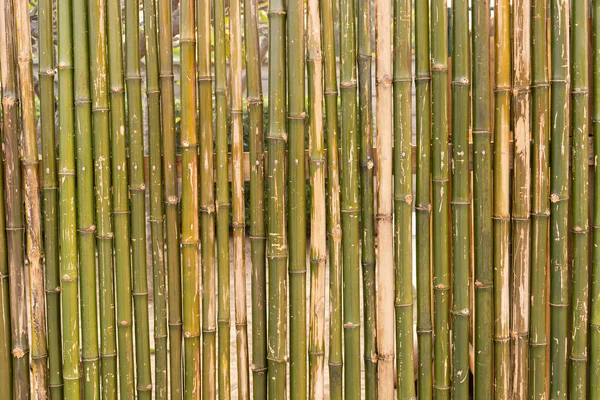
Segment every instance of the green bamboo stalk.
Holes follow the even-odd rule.
[[[249,134],[250,172],[250,228],[249,237],[251,246],[252,276],[251,282],[252,286],[252,348],[253,398],[265,399],[267,394],[266,325],[266,275],[265,252],[266,246],[265,225],[265,212],[264,195],[265,191],[264,168],[264,148],[263,101],[261,75],[260,48],[258,29],[258,0],[244,0],[244,33],[245,41],[247,98]]]
[[[509,286],[510,252],[510,155],[511,73],[510,28],[510,2],[505,0],[496,0],[495,7],[495,53],[494,80],[495,84],[494,95],[494,137],[493,192],[494,196],[493,215],[494,290],[493,288],[494,306],[494,399],[508,399],[510,387],[510,358],[509,301],[510,297]]]
[[[250,398],[247,321],[246,286],[245,247],[245,218],[243,146],[243,100],[242,77],[242,41],[241,0],[230,2],[229,8],[230,24],[230,56],[231,130],[232,178],[232,199],[233,256],[235,307],[236,342],[237,358],[237,373],[238,399],[245,400]]]
[[[60,286],[58,232],[58,183],[56,167],[55,110],[54,82],[55,68],[53,32],[53,0],[44,0],[39,2],[39,60],[40,112],[42,168],[42,181],[41,185],[43,208],[43,232],[46,292],[48,352],[49,358],[48,384],[51,399],[63,399],[62,349],[61,337]],[[0,383],[1,387],[7,387],[7,398],[12,398],[12,387]],[[0,363],[11,368],[10,361],[6,362],[0,359]],[[2,377],[10,379],[10,372]],[[7,269],[5,273],[0,271],[0,275],[8,275]],[[0,233],[5,228],[0,226]],[[4,207],[3,199],[0,203]],[[0,224],[5,223],[3,218]],[[7,343],[3,341],[0,337],[0,342]]]
[[[110,83],[111,125],[113,218],[114,228],[116,234],[114,244],[115,253],[117,321],[119,381],[119,393],[121,399],[133,399],[135,395],[134,372],[133,323],[131,270],[130,251],[130,241],[128,175],[125,123],[125,91],[123,80],[121,5],[119,0],[107,0],[107,11],[108,49],[109,58],[108,79]]]
[[[172,400],[181,400],[183,395],[182,384],[182,353],[181,266],[179,236],[179,203],[177,174],[175,116],[173,58],[172,2],[168,0],[159,0],[159,21],[158,25],[159,37],[159,84],[160,88],[163,167],[164,181],[164,195],[166,226],[165,226],[167,245],[168,326],[169,346],[169,372],[170,394]]]
[[[150,219],[152,246],[153,286],[155,365],[154,378],[156,383],[154,392],[157,399],[168,399],[167,356],[167,314],[164,251],[164,219],[162,199],[163,191],[162,176],[160,103],[159,72],[158,45],[156,18],[156,5],[154,0],[144,0],[144,31],[146,42],[146,82],[148,130],[148,140],[150,168]]]
[[[439,399],[450,398],[450,351],[449,322],[450,281],[449,214],[448,184],[449,180],[448,125],[448,95],[447,91],[448,75],[447,61],[448,57],[448,28],[446,2],[442,0],[436,0],[431,2],[431,28],[432,48],[431,52],[432,74],[432,183],[433,209],[432,223],[434,227],[432,240],[433,248],[434,330],[434,358],[435,362],[433,382],[434,398]]]
[[[310,223],[311,230],[310,249],[310,295],[309,362],[309,399],[323,399],[325,383],[324,377],[325,361],[325,291],[327,252],[327,232],[326,217],[325,166],[323,116],[323,71],[321,47],[321,32],[319,6],[318,0],[309,0],[307,4],[307,70],[308,74],[309,156],[311,196]]]
[[[600,299],[599,295],[600,291],[600,194],[600,178],[599,165],[594,163],[594,195],[592,227],[592,276],[591,287],[590,336],[590,397],[596,399],[600,398]],[[594,156],[600,158],[600,74],[592,73],[592,83],[594,90],[592,108],[592,125],[594,140]],[[592,49],[593,71],[597,71],[600,66],[600,2],[594,0],[591,4],[592,22]]]
[[[334,22],[333,18],[334,6],[333,0],[322,0],[320,4],[324,61],[324,85],[327,155],[327,189],[328,199],[327,220],[329,243],[329,351],[328,358],[330,399],[335,400],[340,400],[342,396],[342,371],[343,367],[342,344],[342,231],[341,227],[340,186],[338,131],[338,90],[336,70],[337,66],[334,31]]]
[[[342,118],[341,125],[341,158],[343,162],[341,168],[341,200],[343,260],[343,294],[344,357],[345,361],[344,380],[346,391],[346,399],[360,398],[360,374],[361,368],[360,345],[360,299],[356,294],[360,292],[359,217],[360,212],[359,201],[359,178],[358,169],[359,157],[358,150],[357,101],[356,34],[354,0],[342,0],[340,4],[340,82]]]
[[[372,35],[371,6],[370,0],[363,0],[358,2],[358,24],[359,28],[358,43],[358,67],[360,150],[361,193],[362,247],[361,258],[363,282],[363,299],[364,337],[365,387],[365,395],[367,399],[375,399],[377,395],[377,334],[375,280],[375,265],[376,258],[374,232],[375,228],[374,209],[374,171],[373,141],[372,66]]]
[[[546,312],[547,290],[546,292],[549,242],[549,220],[550,214],[549,191],[549,133],[550,125],[549,102],[548,57],[547,24],[546,18],[547,12],[547,0],[533,0],[531,21],[532,27],[532,126],[533,146],[532,169],[533,185],[532,190],[531,275],[529,365],[529,399],[546,399],[547,382],[546,378],[547,364],[546,356],[547,350],[547,335],[546,331],[547,319]]]
[[[43,248],[42,237],[42,220],[40,200],[39,160],[37,146],[33,72],[30,22],[28,2],[18,1],[14,3],[14,13],[16,33],[21,113],[22,164],[24,171],[24,182],[26,233],[26,253],[28,261],[29,275],[31,330],[31,342],[32,398],[45,400],[48,396],[48,388],[47,365],[48,357],[46,337],[46,317],[44,277],[42,255]]]
[[[571,99],[572,103],[571,130],[573,148],[572,171],[572,198],[577,200],[572,203],[572,244],[571,339],[569,371],[569,399],[586,399],[588,394],[588,318],[589,289],[588,285],[589,273],[588,249],[589,235],[588,173],[589,97],[589,60],[588,23],[589,13],[587,1],[573,0],[571,10],[571,66],[572,78]]]
[[[58,32],[59,113],[59,183],[60,225],[61,297],[63,324],[63,371],[65,383],[65,399],[80,399],[80,381],[81,375],[79,353],[80,342],[79,332],[78,288],[79,274],[77,254],[76,217],[75,201],[76,197],[76,167],[75,152],[74,107],[73,34],[73,12],[71,0],[59,0],[57,4],[58,8],[57,28]]]
[[[94,180],[90,82],[89,65],[88,19],[87,0],[73,0],[73,32],[74,80],[75,124],[77,204],[77,241],[79,250],[82,342],[83,386],[83,397],[87,399],[99,399],[100,395],[98,332],[98,317],[96,297],[96,263],[95,256],[96,252],[94,210]]]
[[[268,398],[272,400],[285,399],[287,395],[286,388],[287,346],[287,267],[288,255],[286,231],[286,170],[285,166],[286,140],[286,44],[285,40],[286,24],[286,3],[281,0],[269,0],[269,100],[268,104],[269,120],[268,133],[266,137],[268,154],[267,173],[268,180],[267,203],[267,237],[268,281],[269,287],[267,344],[268,376]]]
[[[469,399],[469,345],[470,291],[469,282],[470,260],[470,205],[469,139],[470,118],[469,101],[470,86],[469,73],[469,21],[467,1],[456,1],[452,7],[452,96],[452,195],[451,201],[452,213],[452,312],[452,399]]]
[[[95,189],[96,193],[95,210],[97,224],[96,231],[98,258],[98,280],[100,324],[100,364],[102,399],[117,399],[117,351],[115,321],[114,267],[113,254],[113,240],[114,236],[112,220],[110,142],[109,102],[108,95],[107,68],[106,27],[106,0],[89,0],[90,77],[92,85],[91,97],[92,105]]]
[[[218,299],[217,306],[218,336],[218,358],[217,365],[219,400],[227,400],[231,397],[230,374],[230,291],[229,264],[229,212],[230,206],[228,176],[228,120],[226,53],[225,30],[225,7],[224,0],[214,0],[214,27],[215,87],[214,91],[216,114],[215,131],[216,169],[216,208],[217,230],[217,273]]]
[[[417,0],[415,4],[415,64],[416,114],[417,163],[416,174],[416,202],[415,206],[416,222],[417,310],[418,357],[417,384],[417,392],[420,399],[432,399],[432,345],[433,337],[431,293],[431,193],[430,183],[431,163],[431,83],[429,41],[429,0]]]
[[[549,296],[550,316],[550,399],[555,400],[568,399],[568,369],[567,359],[569,292],[568,273],[569,267],[569,187],[570,143],[569,124],[570,98],[569,27],[568,23],[570,13],[569,2],[550,2],[551,27],[550,32],[550,87],[551,143],[550,156],[551,161],[550,194],[550,292]]]
[[[289,248],[289,302],[290,366],[290,399],[307,399],[307,364],[306,294],[306,174],[304,158],[305,144],[305,49],[304,0],[289,0],[287,6],[287,57],[288,95],[287,125],[288,133],[288,200]]]
[[[490,0],[473,1],[471,18],[472,24],[472,126],[473,148],[473,230],[477,233],[473,236],[474,258],[474,335],[475,368],[474,375],[474,396],[476,400],[487,400],[493,398],[493,251],[490,247],[492,240],[492,164],[490,86]]]
[[[28,325],[23,244],[23,203],[21,163],[19,157],[20,153],[18,123],[18,104],[15,53],[15,37],[13,15],[13,3],[9,0],[5,0],[0,7],[0,31],[2,35],[0,42],[0,63],[2,84],[3,128],[4,137],[3,148],[5,162],[6,221],[8,253],[9,287],[11,324],[12,388],[13,398],[28,399],[30,392]]]
[[[211,23],[210,0],[199,0],[197,7],[197,44],[198,66],[197,81],[199,108],[200,143],[200,192],[199,205],[200,215],[202,258],[202,284],[203,288],[202,305],[202,398],[214,399],[216,395],[216,347],[217,319],[215,303],[215,212],[213,154],[213,120],[212,97],[211,54]]]
[[[412,96],[412,59],[411,32],[412,2],[408,0],[394,0],[393,60],[393,99],[394,119],[393,123],[394,141],[393,167],[394,175],[394,243],[395,297],[396,347],[397,351],[396,364],[397,398],[402,399],[416,398],[415,388],[413,328],[412,241],[413,182],[412,171],[412,101],[408,101]],[[468,353],[468,330],[465,329],[467,343],[466,350]],[[381,251],[385,251],[385,247],[380,247]],[[468,318],[465,325],[468,329]]]

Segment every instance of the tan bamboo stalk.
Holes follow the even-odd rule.
[[[600,398],[600,285],[600,178],[600,164],[594,163],[594,183],[592,229],[591,266],[592,270],[591,274],[590,297],[591,301],[590,308],[590,394],[591,398]],[[593,97],[591,110],[593,135],[594,135],[594,157],[600,157],[600,76],[597,72],[592,74]],[[592,34],[592,49],[593,71],[598,71],[600,67],[600,1],[592,1],[591,6],[592,24],[591,28]]]

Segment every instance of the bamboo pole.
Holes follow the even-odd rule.
[[[320,4],[324,61],[324,92],[326,131],[327,155],[327,193],[328,197],[327,222],[329,245],[329,350],[328,358],[330,399],[335,400],[340,400],[342,396],[342,370],[343,366],[342,345],[342,240],[340,194],[339,150],[338,139],[339,130],[338,121],[338,90],[336,68],[337,68],[333,19],[334,5],[333,0],[322,0]]]
[[[326,202],[325,185],[325,166],[323,116],[323,69],[321,47],[321,24],[318,0],[309,0],[307,6],[307,67],[308,75],[309,155],[311,196],[310,223],[311,232],[310,247],[310,295],[309,362],[309,399],[324,399],[325,335],[325,291],[327,252]]]
[[[16,32],[21,114],[22,163],[24,170],[24,181],[26,236],[26,253],[28,261],[29,275],[31,330],[31,340],[32,398],[37,399],[46,399],[48,395],[48,387],[47,366],[48,356],[46,338],[46,317],[44,277],[42,255],[43,248],[42,237],[42,220],[40,200],[39,160],[37,146],[32,59],[31,37],[28,2],[22,1],[14,1],[14,10],[15,26]]]
[[[233,241],[235,310],[238,399],[243,400],[250,399],[248,351],[246,288],[245,247],[245,216],[243,146],[243,108],[242,69],[242,49],[241,0],[230,2],[229,10],[230,32],[230,57],[231,129],[232,177],[232,215]]]
[[[260,56],[260,47],[258,31],[258,0],[244,0],[244,28],[246,64],[247,98],[249,133],[250,175],[250,230],[249,234],[251,249],[252,271],[251,275],[252,293],[252,348],[253,398],[265,398],[267,394],[267,372],[266,345],[267,341],[266,298],[266,275],[265,252],[266,247],[265,226],[266,226],[264,196],[265,191],[264,168],[264,144],[263,103]]]
[[[77,238],[79,253],[80,289],[82,344],[83,388],[83,397],[87,399],[100,399],[98,332],[98,315],[96,297],[96,263],[95,256],[96,252],[94,210],[94,180],[90,81],[89,66],[88,17],[87,2],[83,0],[73,0],[73,34],[75,123],[76,163],[77,171],[76,175]]]
[[[495,51],[494,80],[495,84],[494,93],[494,162],[493,191],[494,195],[493,214],[494,291],[493,289],[494,307],[494,398],[501,400],[509,398],[510,382],[510,355],[509,308],[510,295],[509,289],[510,251],[510,120],[511,109],[510,96],[511,91],[510,48],[510,2],[505,0],[496,0],[495,7]]]
[[[128,168],[126,158],[127,151],[125,129],[125,91],[123,80],[121,5],[120,0],[107,0],[107,7],[108,51],[109,57],[108,79],[110,83],[111,126],[113,220],[115,232],[114,248],[115,253],[117,320],[119,383],[119,393],[121,399],[133,399],[135,395],[134,369],[133,328],[132,291],[130,249],[130,235],[128,194]]]
[[[471,252],[470,241],[471,237],[470,224],[471,193],[470,189],[469,154],[468,150],[470,122],[469,95],[470,91],[469,60],[469,21],[467,1],[456,1],[452,7],[452,86],[452,196],[451,200],[452,214],[452,311],[452,399],[469,399],[469,338],[470,296],[469,277]]]
[[[447,65],[448,51],[447,15],[446,2],[442,0],[436,0],[431,2],[432,76],[432,185],[433,207],[432,223],[434,227],[432,242],[433,246],[434,333],[434,358],[435,362],[433,383],[434,397],[438,399],[450,398],[450,365],[448,361],[450,356],[449,317],[450,286],[449,215],[448,183],[449,179],[448,126],[448,101],[447,97],[448,69]]]
[[[146,42],[146,82],[148,130],[148,141],[150,164],[150,221],[152,245],[152,257],[153,287],[155,364],[154,377],[156,383],[154,392],[156,399],[168,399],[167,356],[167,314],[164,251],[164,218],[162,198],[163,192],[162,178],[160,102],[158,44],[157,34],[156,5],[154,0],[144,0],[144,31]]]
[[[551,161],[550,194],[550,290],[549,298],[550,314],[550,395],[550,399],[566,399],[568,391],[567,359],[569,292],[568,274],[569,268],[569,174],[570,152],[569,117],[570,105],[569,20],[570,10],[568,2],[550,2],[551,27],[550,32],[550,98],[551,142],[550,157]]]
[[[177,141],[175,127],[175,103],[174,96],[172,7],[171,0],[159,0],[158,26],[159,36],[159,77],[161,116],[162,157],[164,178],[165,227],[167,244],[166,250],[167,254],[168,316],[169,356],[169,372],[170,394],[172,400],[181,400],[183,395],[182,382],[182,338],[181,267],[179,233],[179,202],[176,153]]]
[[[58,233],[58,184],[56,164],[55,111],[54,81],[55,71],[53,28],[53,1],[49,0],[39,1],[39,54],[40,110],[42,169],[42,180],[41,185],[43,210],[43,231],[45,274],[47,318],[48,361],[48,385],[51,398],[63,398],[62,348],[61,335],[60,288]],[[7,398],[12,398],[10,383],[4,384],[0,383],[0,386],[7,388]],[[0,363],[11,369],[11,363],[0,359]],[[11,374],[3,374],[2,378],[9,379]],[[0,198],[0,203],[4,208],[4,200]],[[0,275],[7,275],[8,271],[0,272]],[[4,231],[4,227],[0,225],[0,232]],[[10,344],[0,338],[0,342]],[[3,218],[1,223],[5,223]]]
[[[269,155],[267,169],[268,184],[267,199],[267,238],[268,281],[269,287],[267,343],[268,377],[268,399],[273,400],[286,398],[287,336],[287,278],[286,273],[288,257],[286,230],[286,173],[285,164],[286,142],[286,48],[285,36],[286,28],[286,3],[280,0],[269,0],[269,100],[268,104],[269,120],[268,132],[266,138]]]
[[[429,42],[429,0],[417,0],[415,4],[415,85],[417,101],[416,118],[417,161],[416,166],[416,201],[415,205],[416,221],[417,309],[418,362],[417,381],[417,392],[422,399],[432,399],[432,345],[433,337],[431,293],[431,190],[430,184],[431,160],[431,84]]]
[[[594,195],[592,225],[592,259],[590,321],[590,397],[595,398],[600,398],[600,305],[599,300],[600,286],[600,173],[598,163],[594,163]],[[600,74],[592,73],[593,100],[591,114],[594,140],[593,147],[595,158],[600,156]],[[592,49],[593,71],[597,71],[600,66],[600,2],[594,0],[591,4],[592,24]]]
[[[395,296],[396,348],[397,352],[396,364],[397,398],[416,398],[415,385],[413,329],[412,242],[413,181],[412,160],[412,99],[412,75],[412,57],[411,32],[412,2],[408,0],[394,0],[393,61],[393,108],[394,119],[393,123],[394,141],[393,161],[394,183],[394,244]],[[386,247],[380,247],[380,251],[385,251]],[[468,162],[466,168],[468,172]]]
[[[550,124],[548,67],[547,14],[547,0],[532,0],[532,23],[532,127],[533,145],[532,170],[533,184],[532,191],[531,276],[529,364],[529,399],[546,399],[547,381],[546,377],[547,365],[547,335],[546,331],[547,321],[546,304],[547,296],[546,292],[549,242],[549,220],[550,214],[549,191],[549,134]]]
[[[98,257],[98,280],[100,323],[100,362],[102,399],[117,399],[117,351],[115,321],[114,267],[113,256],[113,240],[114,236],[112,220],[110,144],[110,132],[107,72],[106,22],[106,2],[102,0],[89,0],[90,78],[92,83],[91,100],[91,107],[93,128],[94,170],[96,199],[95,204],[96,224],[96,234]]]
[[[375,245],[374,190],[374,183],[373,128],[372,77],[372,37],[371,4],[370,0],[363,0],[358,2],[358,56],[360,153],[361,191],[362,248],[361,257],[363,284],[363,300],[364,338],[363,346],[365,367],[365,395],[367,399],[375,399],[377,395],[377,339],[375,271],[376,260]]]
[[[471,18],[472,24],[472,133],[474,150],[473,157],[473,230],[477,233],[473,236],[474,258],[474,326],[475,369],[474,374],[474,396],[476,400],[487,400],[493,398],[493,249],[489,247],[492,242],[492,165],[490,85],[490,0],[473,1]]]
[[[570,399],[586,399],[588,394],[588,314],[589,292],[588,282],[589,276],[588,246],[589,238],[588,170],[587,159],[588,155],[589,113],[589,90],[588,23],[589,13],[587,1],[573,0],[571,10],[571,67],[572,77],[571,100],[572,104],[571,131],[573,148],[572,171],[572,198],[577,200],[572,202],[572,230],[571,241],[572,245],[571,338],[569,376]]]

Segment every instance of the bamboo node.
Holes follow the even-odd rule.
[[[446,65],[441,63],[436,63],[432,65],[431,70],[437,72],[444,72],[448,69]]]
[[[392,82],[392,79],[390,75],[386,74],[384,76],[378,79],[377,79],[376,83],[377,85],[381,84],[386,87],[391,86]]]
[[[168,196],[167,199],[166,204],[171,205],[177,205],[179,203],[179,199],[178,196],[175,196],[171,195],[173,196]]]
[[[10,107],[15,105],[18,104],[18,100],[13,96],[12,96],[7,95],[2,98],[2,103],[4,107]]]
[[[450,287],[446,285],[442,284],[439,284],[434,286],[434,289],[441,291],[445,291],[450,289]]]
[[[344,329],[355,329],[360,327],[360,323],[355,323],[348,321],[350,322],[345,323],[343,326]]]
[[[132,325],[131,322],[124,320],[119,322],[119,326],[123,327],[127,327]]]
[[[16,347],[14,347],[12,351],[13,356],[17,358],[22,358],[27,353],[22,347],[18,346]]]

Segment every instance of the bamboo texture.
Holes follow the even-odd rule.
[[[600,291],[600,198],[600,174],[598,170],[599,166],[595,163],[594,168],[593,193],[594,197],[592,221],[591,225],[592,231],[592,245],[590,297],[590,355],[590,370],[589,374],[590,384],[590,396],[597,399],[600,394],[600,306],[597,295]],[[594,137],[594,157],[600,156],[600,133],[599,129],[600,119],[600,75],[593,73],[591,85],[594,89],[592,94],[593,98],[591,112],[592,133]],[[600,65],[600,2],[592,2],[590,12],[592,16],[591,26],[592,36],[592,66],[595,71]]]

